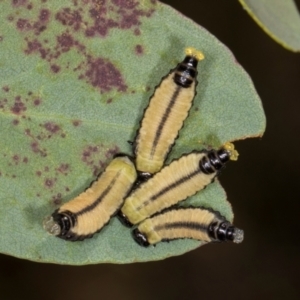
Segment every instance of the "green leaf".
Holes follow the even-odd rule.
[[[35,261],[78,265],[105,262],[124,263],[162,259],[174,255],[178,255],[197,247],[203,243],[191,240],[182,240],[166,243],[145,249],[136,244],[131,237],[130,230],[126,228],[115,218],[97,235],[82,242],[71,243],[49,235],[43,229],[42,220],[64,202],[70,200],[84,190],[109,161],[116,152],[132,154],[132,150],[127,141],[133,140],[149,98],[160,79],[184,57],[184,47],[191,46],[201,49],[207,58],[199,66],[200,74],[195,103],[169,159],[177,157],[183,153],[209,146],[218,147],[224,142],[262,135],[265,127],[265,116],[258,96],[249,77],[237,62],[230,51],[208,32],[169,7],[153,1],[97,0],[71,0],[33,1],[20,0],[16,1],[0,1],[0,84],[0,175],[0,252]],[[232,221],[233,213],[219,182],[215,182],[202,192],[188,200],[190,204],[211,207]]]
[[[272,38],[281,45],[287,49],[296,52],[300,52],[300,17],[295,2],[292,0],[239,0],[239,1],[245,9],[259,26]]]

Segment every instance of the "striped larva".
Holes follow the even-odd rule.
[[[73,241],[82,240],[93,236],[93,234],[101,230],[109,221],[111,217],[115,214],[122,204],[124,199],[130,190],[137,177],[136,171],[134,165],[128,157],[124,156],[120,156],[113,159],[96,181],[86,190],[72,200],[64,204],[51,215],[45,219],[43,225],[46,231],[53,235],[63,239]]]
[[[198,240],[205,242],[218,241],[231,241],[235,243],[242,243],[244,236],[244,231],[235,227],[217,212],[202,208],[180,208],[176,209],[168,210],[144,221],[132,232],[135,241],[139,244],[146,247],[150,245],[153,245],[161,241],[170,241],[170,240],[186,238]]]
[[[169,165],[165,167],[159,172],[136,188],[126,199],[118,215],[121,220],[124,224],[129,226],[137,224],[145,219],[166,208],[174,205],[201,190],[210,183],[217,175],[220,169],[230,160],[236,160],[238,155],[232,143],[227,143],[218,150],[213,150],[197,152],[195,151],[189,154],[184,155],[177,160],[172,161]]]
[[[177,65],[175,69],[171,70],[167,76],[165,76],[155,90],[149,101],[149,105],[145,110],[141,125],[134,142],[134,150],[136,162],[136,166],[140,179],[147,179],[153,174],[157,172],[162,168],[167,155],[171,149],[178,135],[179,131],[182,127],[184,121],[187,117],[196,93],[197,78],[197,67],[198,61],[204,59],[204,55],[192,47],[185,49],[186,55],[183,61]]]

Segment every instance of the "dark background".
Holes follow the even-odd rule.
[[[226,171],[226,176],[221,176],[221,181],[227,192],[235,213],[235,223],[246,231],[245,241],[240,245],[230,244],[208,245],[181,256],[162,261],[125,265],[100,265],[75,267],[35,263],[6,256],[0,254],[0,299],[113,299],[247,299],[300,299],[299,274],[300,265],[299,244],[300,183],[299,179],[300,165],[300,144],[299,140],[300,126],[300,55],[286,50],[276,43],[259,28],[242,8],[238,1],[202,0],[164,0],[169,4],[207,29],[231,49],[239,62],[251,76],[262,100],[267,117],[267,129],[263,139],[252,139],[236,143],[240,156],[239,163],[230,165]]]

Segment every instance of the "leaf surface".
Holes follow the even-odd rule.
[[[169,7],[155,1],[117,0],[63,0],[41,1],[14,0],[0,2],[0,144],[0,252],[35,261],[79,265],[105,262],[126,263],[161,259],[186,252],[199,246],[201,242],[190,240],[182,240],[166,243],[145,249],[136,244],[131,237],[130,230],[126,228],[115,218],[98,234],[91,239],[75,243],[67,242],[47,234],[42,227],[42,220],[62,204],[84,191],[117,152],[132,154],[132,150],[127,141],[133,140],[149,98],[164,75],[184,58],[184,48],[190,46],[200,49],[207,58],[200,63],[196,99],[169,159],[178,158],[183,153],[206,147],[218,147],[225,142],[263,135],[265,118],[260,100],[249,77],[237,62],[231,52],[207,31]],[[216,182],[187,201],[191,204],[211,207],[232,221],[233,212],[220,183]]]

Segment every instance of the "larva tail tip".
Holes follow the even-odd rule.
[[[43,221],[43,228],[50,234],[56,236],[60,234],[61,233],[61,229],[58,223],[54,221],[53,217],[51,216],[47,216]]]
[[[230,158],[230,160],[235,161],[239,160],[238,159],[239,154],[237,150],[235,150],[235,148],[233,144],[229,142],[228,142],[223,145],[224,149],[225,149],[229,152]]]
[[[244,231],[240,229],[236,228],[234,232],[234,237],[233,242],[236,243],[241,243],[244,239]]]
[[[185,49],[185,53],[186,55],[195,57],[198,61],[203,60],[205,58],[204,54],[200,51],[192,47],[188,47]]]

